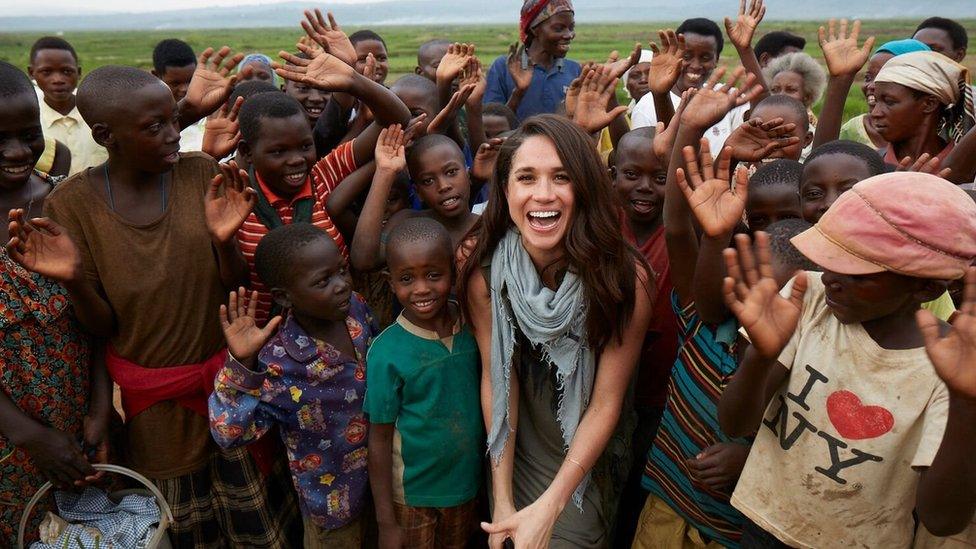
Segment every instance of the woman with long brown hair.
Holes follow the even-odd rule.
[[[610,182],[590,137],[566,119],[548,114],[530,118],[503,146],[498,159],[487,208],[475,248],[462,269],[459,291],[483,356],[482,405],[485,416],[492,473],[493,523],[482,525],[490,535],[490,546],[500,548],[507,537],[519,547],[599,547],[607,544],[614,503],[626,466],[612,477],[610,464],[617,444],[610,444],[620,417],[622,404],[649,321],[654,280],[642,258],[622,237]]]

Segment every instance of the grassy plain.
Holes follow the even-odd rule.
[[[161,39],[175,37],[185,40],[198,52],[208,46],[230,45],[235,51],[262,52],[275,57],[280,49],[292,50],[301,32],[296,23],[296,28],[270,28],[203,30],[166,30],[111,32],[70,32],[63,35],[77,50],[84,70],[88,71],[106,64],[123,64],[150,69],[152,47]],[[479,58],[487,65],[518,38],[515,26],[468,26],[406,26],[373,28],[385,38],[390,52],[390,82],[398,76],[412,71],[416,63],[416,49],[422,43],[433,38],[472,42],[477,45]],[[615,24],[579,24],[570,57],[580,61],[604,59],[611,50],[629,50],[636,41],[647,44],[649,38],[656,38],[656,29],[676,26],[677,22],[631,22]],[[27,66],[29,47],[41,33],[0,33],[0,58],[22,67]],[[876,35],[878,45],[888,40],[910,36],[917,22],[906,20],[876,20],[864,22],[862,36]],[[807,38],[806,52],[819,59],[823,57],[817,43],[817,29],[820,23],[792,21],[765,21],[756,35],[773,30],[789,30]],[[845,109],[845,119],[866,111],[865,99],[856,85],[851,91]],[[737,62],[734,49],[728,46],[722,54],[723,62],[730,65]],[[966,59],[972,73],[976,68],[976,55],[972,55]],[[968,28],[976,28],[976,20],[962,22]],[[351,33],[355,27],[344,29]]]

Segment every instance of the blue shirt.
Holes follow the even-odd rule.
[[[564,100],[569,84],[581,74],[581,66],[574,61],[559,57],[548,70],[538,65],[534,66],[532,82],[522,99],[516,113],[520,122],[529,117],[538,114],[555,113],[559,104]],[[515,84],[507,66],[507,56],[497,57],[490,67],[487,78],[487,86],[483,99],[483,104],[494,103],[506,104],[514,91]]]
[[[243,445],[258,439],[277,424],[287,453],[302,512],[325,530],[337,529],[356,519],[362,511],[369,488],[367,474],[367,421],[361,409],[366,387],[366,355],[371,341],[378,329],[364,300],[354,292],[345,324],[357,356],[348,356],[329,343],[312,339],[290,314],[259,353],[257,371],[250,371],[229,356],[226,366],[218,373],[209,402],[211,433],[216,442],[224,448]]]

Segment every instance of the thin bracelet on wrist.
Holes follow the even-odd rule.
[[[565,460],[577,466],[585,476],[587,474],[587,470],[583,467],[581,463],[575,459],[571,457],[567,456]]]

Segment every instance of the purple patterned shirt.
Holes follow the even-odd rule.
[[[357,518],[363,507],[368,489],[367,464],[367,421],[361,409],[366,387],[365,357],[372,339],[379,331],[364,300],[355,292],[345,325],[356,350],[356,357],[344,355],[328,342],[316,341],[307,334],[292,316],[288,316],[275,336],[266,343],[258,355],[258,372],[248,370],[231,357],[218,375],[209,403],[211,432],[217,443],[225,448],[247,444],[263,436],[272,426],[277,425],[288,454],[289,464],[303,514],[325,530],[338,529]]]

